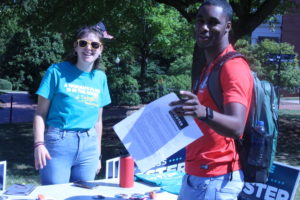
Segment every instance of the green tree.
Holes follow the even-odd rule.
[[[177,75],[164,75],[160,76],[162,83],[165,88],[163,95],[164,93],[164,95],[170,92],[175,92],[181,90],[190,90],[191,87],[190,82],[191,84],[191,79],[190,75],[184,74],[181,74]]]
[[[136,79],[129,75],[124,75],[120,76],[121,74],[116,75],[118,76],[114,76],[109,78],[110,86],[110,91],[112,100],[112,104],[117,105],[137,105],[141,103],[141,99],[138,93],[138,83]]]
[[[30,33],[39,33],[43,32],[56,33],[60,33],[65,45],[67,51],[72,48],[72,34],[74,30],[83,25],[90,25],[95,24],[100,20],[104,21],[110,33],[115,36],[114,40],[105,41],[105,50],[103,54],[103,64],[109,77],[112,80],[117,73],[114,73],[117,66],[122,67],[114,62],[118,55],[126,65],[126,69],[119,72],[125,74],[138,81],[138,90],[148,90],[155,87],[159,76],[164,74],[170,76],[190,73],[191,58],[194,42],[192,25],[198,7],[202,1],[194,0],[185,1],[183,0],[124,0],[120,1],[114,0],[92,0],[80,1],[64,0],[66,1],[54,0],[50,1],[44,0],[37,0],[15,1],[5,0],[0,3],[0,11],[1,20],[0,35],[5,37],[0,44],[0,65],[3,66],[4,60],[4,56],[13,58],[15,51],[9,49],[7,43],[15,33],[24,30],[29,30]],[[287,0],[280,4],[280,0],[250,1],[230,0],[235,13],[234,22],[233,38],[235,40],[245,35],[249,35],[258,25],[270,16],[277,13],[282,13],[290,4],[291,0]],[[144,98],[146,102],[155,97],[155,92],[146,92],[140,96],[149,96]],[[197,65],[197,56],[193,56],[194,65]],[[196,47],[193,55],[199,55]],[[25,78],[20,80],[25,83]],[[60,54],[65,54],[65,52],[60,52]],[[16,74],[20,73],[18,70]]]
[[[172,9],[168,9],[163,5],[158,4],[151,1],[148,0],[144,1],[125,1],[109,10],[113,13],[117,13],[112,24],[112,29],[118,41],[111,45],[115,52],[111,54],[119,55],[122,60],[127,59],[132,60],[127,57],[133,57],[136,63],[135,65],[139,67],[139,76],[137,77],[141,85],[141,89],[146,89],[149,85],[146,80],[150,77],[151,78],[154,68],[156,68],[156,72],[167,71],[171,63],[179,57],[185,55],[190,54],[193,43],[190,39],[192,36],[191,26],[182,18],[176,10]]]
[[[185,56],[191,54],[193,42],[190,38],[192,37],[192,30],[191,26],[176,10],[150,0],[132,1],[128,0],[120,1],[113,0],[89,1],[74,1],[68,0],[64,1],[52,0],[54,1],[37,0],[31,4],[31,13],[27,13],[23,20],[30,23],[23,23],[25,28],[29,28],[34,32],[39,32],[42,30],[52,31],[64,33],[63,38],[65,42],[65,46],[67,50],[71,48],[71,37],[72,31],[84,24],[90,25],[96,23],[100,20],[104,21],[109,31],[117,39],[110,41],[105,41],[107,47],[104,52],[104,63],[108,73],[113,76],[115,74],[109,72],[116,67],[114,60],[117,55],[129,65],[135,68],[130,75],[139,81],[140,89],[144,89],[152,85],[151,77],[156,74],[163,73],[169,70],[170,64],[174,62],[178,59],[184,59]]]
[[[11,1],[6,0],[8,1],[2,1],[0,4],[0,19],[1,17],[0,24],[0,67],[3,59],[3,55],[7,49],[6,46],[9,40],[13,37],[14,33],[21,30],[23,28],[18,27],[18,22],[20,18],[20,17],[15,14],[17,10],[17,6]]]
[[[295,51],[293,46],[287,43],[278,43],[274,41],[270,40],[264,40],[260,43],[254,44],[256,45],[251,45],[248,41],[244,40],[239,40],[236,44],[236,48],[245,55],[251,64],[251,67],[253,71],[257,72],[258,76],[263,79],[267,80],[271,82],[275,85],[278,85],[282,87],[286,87],[291,88],[296,87],[300,85],[300,71],[298,65],[298,56]],[[268,60],[268,53],[280,54],[294,54],[296,55],[295,59],[291,62],[282,62],[280,66],[281,70],[280,71],[280,81],[279,83],[278,71],[279,63],[270,63]]]
[[[267,19],[277,14],[282,14],[286,12],[290,8],[298,4],[292,0],[287,0],[283,1],[279,0],[260,0],[256,1],[250,0],[229,0],[234,12],[233,28],[232,33],[232,43],[245,36],[249,35],[261,24]],[[154,0],[156,1],[170,6],[175,8],[187,21],[192,22],[195,20],[197,9],[201,4],[205,0],[188,0],[190,1],[183,0],[179,0],[175,1],[171,0]]]
[[[56,62],[61,61],[64,50],[63,43],[60,34],[56,33],[44,32],[36,34],[33,34],[28,30],[17,32],[7,45],[7,50],[3,57],[3,62],[2,67],[0,70],[0,76],[10,81],[13,85],[13,89],[18,90],[27,90],[34,91],[37,87],[40,81],[44,71],[53,63]]]
[[[281,14],[286,13],[288,9],[296,5],[295,1],[291,0],[287,0],[283,1],[279,0],[266,0],[262,1],[242,0],[228,0],[231,5],[234,13],[232,29],[230,38],[233,45],[237,40],[250,35],[255,29],[257,27],[268,19],[272,17],[277,14]],[[176,1],[170,0],[156,0],[154,1],[168,5],[177,9],[186,20],[193,24],[196,17],[197,9],[201,3],[205,0],[188,0],[190,1],[180,0]],[[192,69],[199,67],[202,54],[200,50],[196,44],[194,46]]]

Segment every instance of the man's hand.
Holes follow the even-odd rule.
[[[176,106],[173,110],[177,115],[182,116],[193,116],[194,118],[205,117],[206,115],[206,113],[205,106],[201,105],[198,99],[197,95],[196,95],[189,91],[180,91],[180,94],[182,97],[183,98],[177,101],[174,101],[169,104],[171,106]]]

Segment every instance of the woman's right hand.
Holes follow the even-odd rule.
[[[48,151],[44,145],[44,141],[45,123],[46,116],[47,116],[50,105],[50,101],[42,96],[38,96],[38,102],[36,111],[34,116],[33,127],[34,139],[35,143],[34,146],[34,155],[35,169],[37,170],[41,169],[46,166],[46,159],[50,160],[52,158],[51,157]]]
[[[51,158],[51,157],[48,151],[44,145],[41,145],[37,146],[34,150],[35,166],[36,171],[37,170],[41,169],[46,166],[47,160],[46,162],[47,158],[49,161]]]

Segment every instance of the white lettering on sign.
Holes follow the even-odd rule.
[[[288,192],[284,190],[280,189],[279,190],[277,194],[276,199],[277,200],[287,200],[289,197],[290,196]]]
[[[265,197],[269,197],[267,198],[269,199],[272,200],[270,199],[275,199],[277,191],[278,191],[278,188],[272,187],[273,186],[268,186],[265,194]]]
[[[281,189],[271,186],[265,184],[257,183],[247,183],[246,181],[244,188],[243,187],[243,192],[248,195],[256,194],[254,195],[258,198],[262,198],[262,196],[264,200],[288,200],[289,198],[289,193],[285,190]],[[264,197],[263,195],[263,191],[265,190]]]
[[[172,171],[180,171],[184,172],[185,170],[185,164],[185,163],[183,162],[179,163],[171,165],[166,166],[162,166],[162,164],[158,164],[157,166],[161,166],[163,167],[159,167],[154,169],[148,170],[148,171],[144,173],[147,174],[151,174],[158,173],[158,174],[160,173]],[[165,164],[166,164],[166,161],[161,161]]]

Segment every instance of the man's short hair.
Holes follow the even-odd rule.
[[[227,20],[230,21],[232,20],[233,11],[231,5],[226,1],[228,0],[207,0],[203,2],[199,8],[199,9],[204,6],[207,5],[212,5],[217,6],[222,8],[227,17]]]

